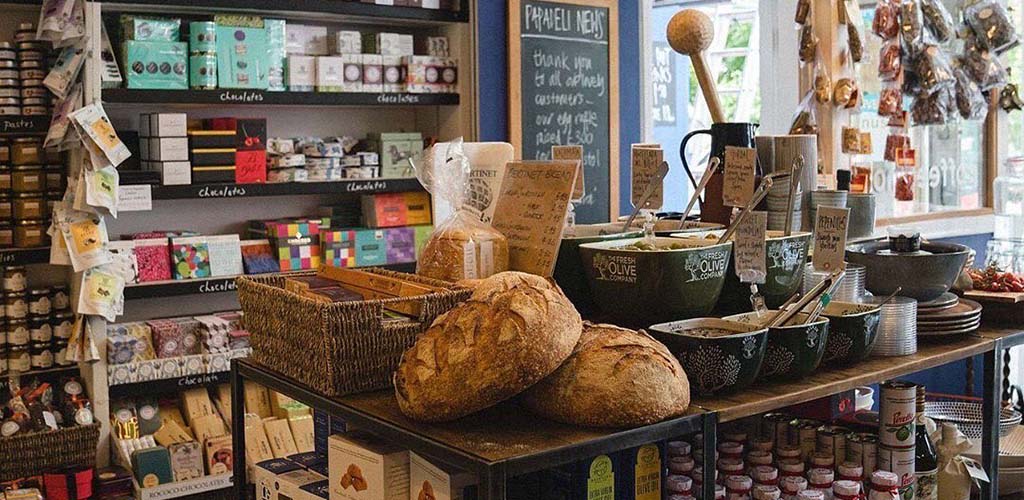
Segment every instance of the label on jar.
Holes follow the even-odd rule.
[[[56,320],[53,325],[53,336],[60,339],[69,339],[72,334],[72,322],[68,320]]]
[[[18,323],[9,323],[7,330],[7,338],[9,344],[17,346],[27,345],[30,340],[30,330],[24,322]]]
[[[31,362],[29,353],[27,349],[10,350],[8,360],[9,370],[14,371],[28,371],[31,367]]]
[[[52,367],[54,362],[53,354],[48,348],[32,354],[30,362],[32,367],[38,369],[43,369]]]
[[[938,500],[937,481],[937,468],[929,471],[915,472],[916,480],[915,500]]]
[[[28,313],[28,308],[27,301],[23,298],[8,298],[5,302],[5,313],[8,318],[18,319],[22,319],[26,317]]]
[[[62,291],[57,291],[53,293],[52,302],[52,307],[57,310],[63,310],[69,308],[69,298],[66,292]]]
[[[47,323],[43,323],[43,324],[32,327],[30,331],[30,337],[32,341],[39,342],[49,342],[53,338],[53,333],[51,325]]]
[[[65,383],[64,387],[64,391],[67,395],[72,396],[76,396],[81,395],[83,391],[81,383],[74,380],[72,380]]]
[[[51,303],[49,297],[45,296],[31,299],[29,307],[29,312],[34,315],[49,315],[51,311]]]
[[[20,292],[25,290],[27,286],[26,276],[24,270],[12,270],[8,269],[5,273],[3,279],[3,290],[6,292]]]

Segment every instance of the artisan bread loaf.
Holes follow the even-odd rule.
[[[527,408],[546,418],[575,425],[602,427],[630,427],[650,424],[683,414],[690,404],[689,383],[681,365],[665,346],[644,333],[608,325],[594,325],[587,323],[572,355],[560,368],[525,392],[521,400]]]
[[[465,279],[480,279],[509,269],[509,249],[506,237],[495,229],[476,220],[468,219],[465,213],[460,212],[457,216],[434,232],[427,241],[418,259],[417,274],[441,280],[453,282]]]
[[[504,272],[480,281],[469,300],[437,318],[431,326],[403,356],[395,376],[396,395],[401,411],[412,419],[434,422],[453,420],[486,408],[517,395],[558,368],[572,353],[582,330],[582,322],[578,313],[558,287],[538,276],[517,272]]]

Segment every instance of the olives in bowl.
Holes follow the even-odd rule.
[[[700,239],[687,240],[674,238],[654,237],[581,244],[579,248],[584,269],[592,295],[601,312],[608,320],[624,326],[644,328],[656,323],[707,316],[718,301],[730,260],[732,244]]]
[[[726,393],[747,387],[755,380],[762,364],[767,344],[767,329],[749,324],[713,318],[698,318],[652,325],[649,329],[650,334],[665,345],[679,361],[686,373],[692,391],[700,397]]]

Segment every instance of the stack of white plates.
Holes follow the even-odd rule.
[[[833,301],[852,302],[859,302],[865,294],[865,282],[866,270],[864,266],[856,264],[846,263],[846,273],[832,299]],[[815,271],[812,264],[808,262],[803,275],[803,286],[802,293],[806,293],[823,280],[832,274],[831,273]]]
[[[768,226],[768,230],[785,230],[786,215],[789,205],[789,182],[778,182],[773,185],[766,197]],[[795,232],[801,230],[802,212],[802,191],[798,190],[794,193],[793,202],[793,221],[792,228]]]
[[[880,317],[877,337],[871,351],[871,355],[882,356],[903,356],[913,354],[917,351],[917,300],[906,297],[894,297],[890,302],[882,306]],[[885,297],[873,297],[863,301],[867,303],[877,303],[882,301]]]

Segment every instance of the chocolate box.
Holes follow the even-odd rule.
[[[402,227],[385,229],[386,247],[386,254],[387,264],[394,264],[416,262],[415,231],[412,227]]]
[[[369,266],[379,266],[387,263],[387,249],[386,238],[383,230],[367,229],[360,229],[355,231],[356,235],[356,265],[360,267]]]
[[[320,245],[320,228],[323,221],[313,220],[286,220],[250,223],[250,235],[267,237],[275,251],[275,256],[282,271],[287,271],[319,268],[321,260]]]
[[[356,232],[353,230],[342,230],[336,231],[332,230],[321,233],[321,245],[324,265],[338,267],[352,267],[356,266]]]

